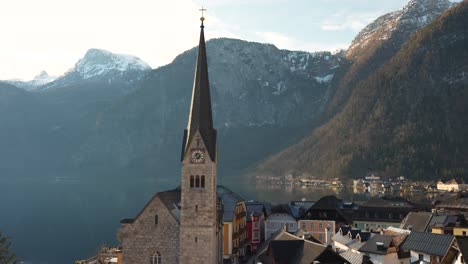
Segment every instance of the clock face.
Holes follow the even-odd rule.
[[[205,154],[204,150],[196,149],[191,151],[191,162],[197,164],[204,163],[205,159]]]

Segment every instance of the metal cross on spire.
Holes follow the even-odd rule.
[[[202,5],[202,8],[198,10],[201,11],[202,15],[200,19],[202,22],[205,20],[204,15],[204,11],[207,11],[207,9],[205,9]]]

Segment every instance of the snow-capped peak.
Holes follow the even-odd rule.
[[[356,37],[346,52],[346,56],[349,58],[355,58],[360,52],[367,52],[367,48],[369,44],[374,45],[376,41],[384,41],[392,37],[397,32],[404,40],[413,33],[428,24],[454,4],[448,0],[410,0],[402,9],[381,16],[362,30]]]
[[[51,76],[45,71],[41,71],[39,74],[34,77],[34,79],[29,82],[31,85],[36,86],[40,86],[51,82],[55,80],[58,77],[52,76]]]
[[[75,67],[71,70],[76,72],[84,79],[88,79],[97,76],[106,74],[110,72],[141,71],[151,70],[150,66],[139,58],[135,56],[123,54],[118,54],[112,53],[108,51],[100,49],[91,49],[87,51],[84,57],[77,62]]]

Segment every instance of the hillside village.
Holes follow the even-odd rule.
[[[438,191],[434,200],[430,203],[415,203],[401,197],[393,196],[374,197],[367,201],[360,203],[342,200],[332,195],[323,197],[317,201],[293,201],[283,204],[272,204],[244,199],[224,186],[218,186],[218,192],[222,191],[225,204],[223,216],[223,263],[350,263],[354,264],[369,263],[465,263],[468,259],[468,187],[456,192]],[[81,264],[102,263],[122,263],[122,252],[120,247],[104,247],[97,255],[89,259],[76,262]],[[125,226],[130,222],[123,220],[120,225]]]

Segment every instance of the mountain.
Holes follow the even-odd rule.
[[[291,173],[296,175],[305,174],[327,177],[357,177],[372,171],[385,175],[403,175],[418,179],[434,179],[440,177],[467,177],[468,145],[468,119],[467,115],[468,85],[468,32],[466,26],[468,22],[468,2],[464,1],[412,36],[406,44],[381,67],[357,84],[340,112],[298,143],[275,155],[260,165],[258,173],[280,174]]]
[[[3,81],[5,82],[13,85],[17,87],[22,88],[28,91],[31,91],[36,89],[39,87],[49,83],[57,79],[57,77],[48,75],[47,71],[42,71],[31,80],[30,81],[12,80]]]
[[[398,39],[398,42],[405,42],[409,36],[432,21],[454,4],[447,0],[410,0],[404,8],[381,16],[362,30],[354,39],[346,52],[346,56],[349,58],[354,59],[363,55],[363,53],[368,53],[369,49],[373,49],[373,46],[377,46],[384,41],[391,38]]]
[[[84,81],[90,82],[93,81],[104,81],[110,84],[114,82],[124,82],[130,84],[140,80],[151,70],[150,66],[139,58],[131,55],[112,53],[108,51],[100,49],[89,49],[84,57],[77,62],[73,68],[68,71],[62,76],[58,78],[54,81],[45,85],[40,88],[42,91],[54,88],[58,88],[71,85]]]
[[[397,53],[408,39],[416,32],[432,21],[454,4],[447,0],[411,0],[401,9],[384,15],[378,18],[362,30],[355,38],[350,46],[347,50],[345,55],[348,60],[353,62],[346,67],[343,67],[332,86],[333,94],[332,98],[328,104],[323,119],[326,121],[342,110],[345,103],[358,83],[366,78],[385,63]]]
[[[225,170],[244,168],[258,161],[260,157],[284,147],[310,127],[310,123],[321,113],[328,99],[330,82],[342,63],[342,55],[325,52],[314,53],[280,50],[271,45],[224,38],[207,41],[208,62],[213,101],[214,120],[220,139],[220,162],[225,162]],[[99,115],[90,135],[73,158],[74,164],[81,167],[105,165],[119,167],[130,167],[150,173],[159,170],[154,168],[163,166],[168,175],[177,175],[179,152],[179,148],[183,130],[187,123],[196,54],[195,48],[180,55],[170,64],[152,71],[142,83],[139,89],[118,101]]]

